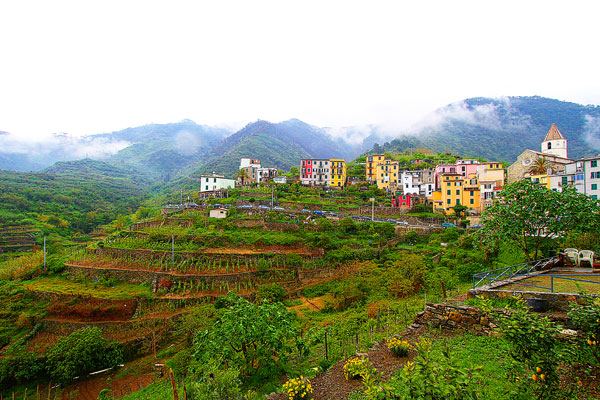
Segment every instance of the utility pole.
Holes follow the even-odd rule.
[[[174,235],[172,235],[172,266],[174,266]]]
[[[46,238],[44,235],[43,242],[43,263],[44,271],[46,268]]]
[[[372,198],[370,198],[371,203],[372,201],[372,221],[374,221],[374,207],[375,199],[373,196]]]
[[[272,192],[271,205],[271,209],[273,209],[274,203],[274,186],[271,186]]]
[[[180,191],[181,195],[180,200],[180,205],[183,205],[183,190]]]

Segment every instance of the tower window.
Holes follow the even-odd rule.
[[[552,142],[548,142],[547,147],[547,149],[551,149],[552,148],[551,143]]]

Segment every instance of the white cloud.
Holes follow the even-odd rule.
[[[584,139],[589,146],[597,150],[600,150],[600,118],[588,115],[585,116],[584,133]]]

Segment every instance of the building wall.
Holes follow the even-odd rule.
[[[329,185],[331,172],[331,161],[328,159],[302,159],[300,166],[301,184],[314,186],[315,185],[324,186]]]
[[[375,176],[378,189],[389,190],[394,190],[398,186],[399,172],[399,165],[398,161],[390,160],[383,160],[377,164],[375,171],[376,171]]]
[[[221,177],[209,176],[201,176],[200,192],[205,192],[223,189],[231,188],[235,187],[235,179],[229,179]]]
[[[372,182],[377,180],[376,175],[376,168],[379,163],[385,159],[384,155],[370,155],[366,156],[365,175],[367,181]]]
[[[446,214],[450,214],[454,212],[453,207],[459,204],[466,206],[470,210],[480,213],[480,191],[478,182],[474,174],[466,178],[461,175],[455,174],[442,174],[440,177],[441,186],[440,190],[434,191],[431,200],[433,203],[435,211],[442,212]]]
[[[330,159],[331,167],[331,176],[329,186],[341,187],[345,186],[347,170],[345,160],[341,159]]]
[[[560,139],[556,140],[543,141],[541,144],[541,152],[547,154],[565,158],[567,158],[567,139]]]

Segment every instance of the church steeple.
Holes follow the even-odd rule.
[[[562,134],[556,125],[553,123],[550,128],[544,140],[541,144],[541,152],[547,154],[557,156],[557,157],[568,158],[567,153],[567,140]]]

